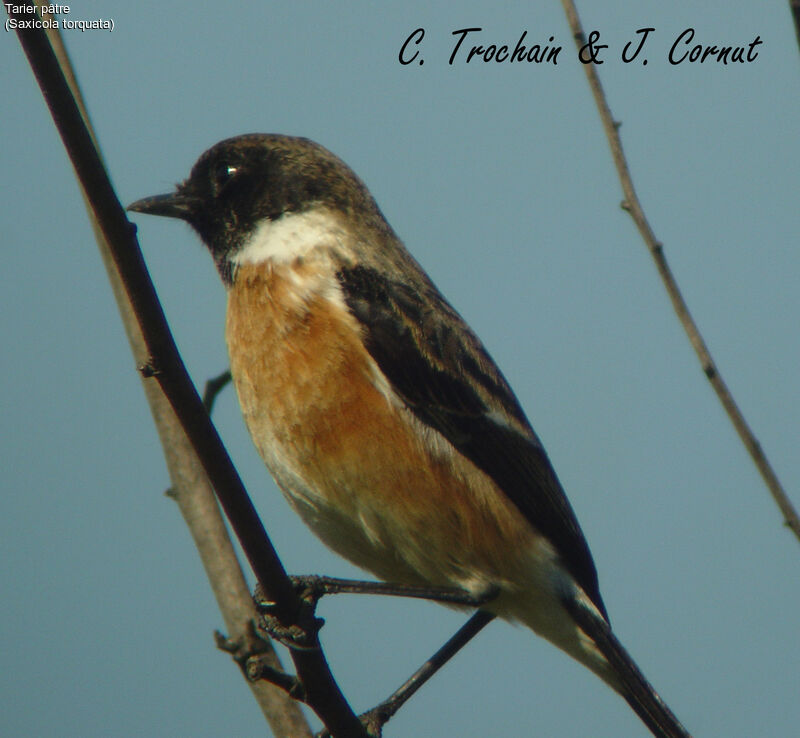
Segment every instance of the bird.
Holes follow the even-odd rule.
[[[265,465],[294,510],[329,548],[382,580],[412,586],[439,587],[495,596],[481,608],[505,619],[524,624],[594,672],[625,698],[655,737],[674,738],[690,735],[645,678],[612,631],[589,547],[552,464],[513,391],[479,339],[433,283],[390,226],[368,188],[345,162],[321,145],[306,138],[277,134],[245,134],[221,141],[202,154],[185,180],[170,193],[143,198],[128,206],[129,211],[181,219],[190,225],[210,251],[227,293],[225,336],[234,386],[249,433]]]

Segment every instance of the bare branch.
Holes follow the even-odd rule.
[[[300,603],[233,466],[182,364],[142,258],[135,236],[135,226],[129,223],[112,187],[102,162],[45,32],[40,29],[18,29],[18,35],[72,162],[99,229],[108,247],[142,334],[146,363],[151,369],[203,466],[262,586],[276,604],[276,616],[288,625],[300,610]],[[364,728],[341,694],[314,634],[316,648],[291,654],[306,691],[308,702],[335,736],[366,736]],[[11,6],[6,6],[11,16],[23,19]]]
[[[164,394],[154,382],[143,382],[143,387],[162,445],[172,484],[169,497],[176,500],[193,537],[227,628],[237,642],[252,645],[257,638],[262,659],[269,659],[273,669],[282,670],[279,658],[271,644],[255,635],[252,621],[257,615],[244,577],[207,478]],[[265,682],[250,684],[251,690],[276,736],[311,736],[311,731],[303,714],[295,701]],[[142,335],[110,255],[110,251],[82,190],[89,217],[133,354],[138,364],[146,362],[147,354]],[[96,139],[69,59],[58,29],[50,28],[46,32],[92,138]]]
[[[279,658],[272,645],[255,635],[252,621],[257,615],[243,574],[223,521],[210,484],[169,403],[157,384],[145,381],[143,387],[160,438],[172,484],[169,497],[176,500],[193,537],[226,626],[234,639],[253,648],[256,640],[263,659],[269,659],[273,669],[282,670]],[[296,702],[266,682],[250,684],[251,690],[276,736],[311,736],[310,727]],[[147,360],[147,350],[138,324],[111,257],[109,248],[84,192],[81,188],[88,214],[136,364],[144,364]],[[50,27],[46,33],[92,139],[96,140],[69,58],[58,30]]]
[[[663,245],[656,237],[646,218],[634,187],[619,135],[618,126],[611,113],[595,65],[591,63],[583,63],[584,69],[601,118],[624,194],[623,209],[629,213],[641,235],[656,264],[657,269],[677,315],[701,364],[703,370],[767,486],[769,491],[783,516],[785,524],[800,541],[800,518],[756,438],[751,430],[717,368],[682,295],[664,254]],[[584,32],[573,0],[561,0],[578,50],[586,43]]]

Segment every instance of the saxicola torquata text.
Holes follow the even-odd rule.
[[[136,201],[129,210],[184,219],[196,230],[211,252],[228,293],[226,335],[232,376],[249,432],[265,464],[295,510],[329,547],[382,579],[397,583],[497,593],[482,609],[525,624],[595,672],[623,696],[657,737],[688,736],[610,631],[593,560],[574,513],[543,448],[510,387],[474,333],[441,294],[393,232],[366,187],[345,163],[315,142],[290,136],[253,134],[225,140],[205,152],[176,192]]]

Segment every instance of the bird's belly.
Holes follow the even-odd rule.
[[[256,447],[282,491],[310,527],[332,549],[385,580],[480,589],[493,584],[508,590],[548,588],[545,581],[553,552],[491,480],[434,431],[417,420],[395,395],[364,347],[355,319],[338,302],[319,295],[297,300],[274,271],[267,277],[255,270],[251,276],[237,274],[237,287],[229,293],[227,328],[231,369],[245,420]]]

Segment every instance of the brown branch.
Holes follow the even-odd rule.
[[[176,501],[193,537],[226,626],[232,640],[251,650],[258,648],[264,661],[268,661],[274,670],[282,670],[279,657],[270,643],[255,636],[252,622],[257,616],[248,587],[208,480],[165,396],[156,383],[143,381],[144,390],[164,452],[171,483],[171,498]],[[311,738],[311,730],[297,703],[266,682],[250,683],[250,689],[276,736],[294,736]],[[85,205],[132,351],[137,364],[146,361],[147,353],[143,338],[113,262],[106,242],[82,189]],[[91,137],[96,140],[69,58],[58,30],[50,27],[46,33]]]
[[[657,239],[648,222],[634,187],[619,135],[619,127],[611,113],[595,65],[591,63],[583,63],[584,69],[601,118],[624,194],[622,206],[631,216],[655,262],[660,276],[677,315],[701,364],[703,370],[767,486],[769,491],[783,516],[785,524],[800,541],[800,518],[756,438],[751,430],[717,368],[682,295],[665,257],[662,243]],[[578,50],[586,43],[584,32],[573,0],[561,0]]]
[[[288,626],[301,610],[300,603],[276,553],[182,363],[143,261],[135,236],[135,226],[129,223],[112,187],[106,171],[45,33],[40,29],[18,29],[18,36],[39,84],[103,237],[107,244],[142,334],[147,360],[140,363],[144,375],[156,377],[211,482],[261,586],[275,603],[275,615]],[[314,632],[312,636],[314,648],[291,652],[298,676],[302,680],[308,704],[336,737],[365,736],[365,730],[338,688]],[[5,6],[11,16],[21,20],[30,19],[29,15],[14,12],[11,6]]]
[[[230,636],[230,641],[249,651],[259,650],[261,659],[276,671],[283,672],[280,660],[271,643],[257,636],[252,625],[257,612],[209,482],[198,460],[165,396],[156,383],[143,381],[143,388],[159,435],[172,485],[170,497],[176,501],[193,538]],[[294,736],[311,738],[311,730],[297,702],[267,682],[248,682],[252,692],[275,736]],[[85,192],[81,190],[94,233],[133,354],[138,364],[146,361],[147,353],[143,338],[111,257],[108,245],[91,210]],[[58,30],[50,27],[47,34],[70,89],[92,139],[97,142],[71,63]]]

